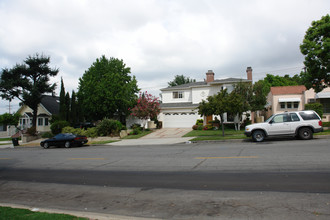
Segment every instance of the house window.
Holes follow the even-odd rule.
[[[49,124],[49,119],[47,118],[45,118],[45,124],[43,125],[48,126]]]
[[[38,126],[43,126],[43,118],[38,118]]]
[[[290,109],[295,108],[296,110],[299,106],[299,102],[281,102],[280,104],[280,108],[283,109],[287,109],[285,108]]]
[[[173,92],[173,99],[182,99],[183,97],[183,92],[181,91],[179,92]]]

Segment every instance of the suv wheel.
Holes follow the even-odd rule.
[[[252,137],[255,142],[262,142],[265,138],[265,133],[263,131],[259,130],[256,131],[255,130],[252,134]]]
[[[299,131],[299,137],[304,140],[308,140],[313,138],[313,134],[311,129],[309,128],[301,128]]]

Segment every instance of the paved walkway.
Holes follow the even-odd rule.
[[[109,145],[114,145],[118,146],[127,145],[160,145],[171,144],[184,143],[189,142],[189,140],[193,138],[191,137],[181,137],[192,130],[191,128],[164,128],[162,129],[158,129],[150,134],[145,136],[138,139],[124,139],[118,142],[116,142],[108,144]]]

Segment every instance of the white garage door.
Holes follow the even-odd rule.
[[[191,128],[196,122],[196,121],[199,117],[200,116],[196,113],[165,113],[164,118],[163,127],[166,128]]]

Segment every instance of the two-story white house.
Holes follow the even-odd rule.
[[[234,89],[234,84],[240,82],[252,82],[252,68],[248,67],[246,71],[247,73],[247,79],[235,78],[218,79],[214,79],[214,72],[210,69],[206,74],[206,78],[204,81],[185,84],[161,89],[162,98],[161,111],[159,117],[159,121],[163,121],[163,127],[166,128],[187,127],[191,127],[195,124],[197,119],[203,119],[198,113],[198,109],[197,108],[200,102],[208,97],[218,93],[223,89],[227,89],[229,93]],[[212,120],[212,118],[209,118],[205,120]]]

